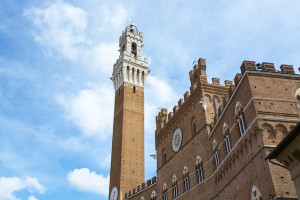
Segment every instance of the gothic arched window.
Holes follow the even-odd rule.
[[[137,55],[137,47],[136,43],[132,43],[131,53],[134,54],[134,57],[138,56]]]
[[[224,139],[225,141],[227,152],[228,153],[230,153],[232,148],[230,139],[230,135],[228,134],[227,134]]]
[[[175,175],[174,174],[172,181],[173,195],[173,199],[176,199],[178,196],[178,190],[177,179]]]
[[[224,122],[223,129],[223,134],[226,146],[227,153],[230,153],[232,149],[232,147],[229,133],[229,129],[226,122],[225,124]]]
[[[255,187],[257,186],[253,186],[251,190],[251,200],[262,200],[262,197],[260,191]]]
[[[235,115],[236,113],[236,118],[239,128],[241,136],[245,133],[246,129],[246,124],[243,111],[242,105],[238,102],[236,105],[236,110]]]
[[[217,150],[214,154],[216,165],[217,169],[220,165],[220,163],[219,154]]]
[[[188,169],[185,165],[183,172],[183,175],[184,179],[183,177],[184,183],[184,190],[185,192],[189,190],[190,188],[190,183]]]
[[[150,197],[150,200],[156,200],[157,199],[156,192],[153,190]]]
[[[216,115],[218,115],[218,106],[220,101],[218,97],[215,96],[213,99],[214,113]]]
[[[163,185],[163,200],[168,200],[167,191],[167,186],[165,182]]]
[[[203,170],[202,159],[201,160],[200,156],[197,156],[196,162],[196,166],[197,176],[198,183],[201,183],[204,179],[204,174]]]

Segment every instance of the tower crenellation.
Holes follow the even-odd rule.
[[[207,82],[206,69],[206,60],[202,58],[199,58],[198,63],[199,64],[194,65],[193,70],[192,69],[189,73],[191,84],[192,87],[195,83],[196,85],[200,82]]]
[[[111,78],[113,82],[115,90],[118,90],[123,83],[128,83],[132,84],[136,86],[144,87],[147,77],[149,73],[148,66],[148,58],[142,58],[142,51],[143,33],[138,31],[135,25],[128,25],[122,35],[119,39],[119,50],[120,54],[118,58],[113,67],[113,72]]]

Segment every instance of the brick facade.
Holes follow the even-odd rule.
[[[173,198],[175,184],[178,189],[178,199],[264,199],[297,199],[296,192],[288,170],[278,165],[264,160],[270,152],[300,120],[297,102],[294,93],[299,88],[300,76],[295,74],[291,65],[281,65],[281,72],[276,71],[272,63],[263,63],[263,70],[257,70],[255,61],[244,61],[241,66],[241,74],[236,75],[233,86],[231,81],[225,81],[225,86],[220,85],[219,79],[213,78],[212,83],[207,83],[205,59],[199,59],[198,63],[190,73],[191,84],[190,91],[184,94],[184,100],[181,99],[170,114],[165,108],[156,117],[155,145],[157,153],[157,185],[145,189],[136,194],[126,192],[126,199],[140,200],[143,195],[145,200],[152,198],[149,189],[157,195],[151,199],[163,199],[163,194],[167,194],[169,200]],[[182,143],[178,152],[174,152],[172,148],[172,141],[173,133],[179,127],[183,130]],[[200,184],[197,169],[203,169],[204,180]],[[228,150],[225,139],[229,138],[232,147]],[[189,190],[184,189],[187,176],[189,181]],[[219,162],[217,167],[215,155],[218,154]],[[244,130],[240,130],[243,122]],[[287,70],[282,66],[289,66]]]

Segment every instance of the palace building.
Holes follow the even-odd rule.
[[[134,25],[128,25],[119,40],[120,56],[114,65],[112,78],[115,89],[115,102],[110,182],[110,200],[192,200],[196,199],[205,200],[211,199],[222,200],[226,199],[253,200],[297,199],[296,191],[290,173],[280,162],[265,160],[267,156],[294,127],[300,121],[299,112],[300,76],[296,75],[292,65],[280,65],[280,71],[276,70],[273,63],[256,63],[252,61],[243,61],[240,68],[241,72],[236,74],[234,81],[225,80],[224,86],[220,84],[220,79],[212,77],[212,83],[208,82],[206,72],[206,60],[200,58],[189,74],[191,86],[170,112],[163,108],[156,117],[155,146],[157,157],[157,177],[144,181],[144,85],[149,72],[147,59],[142,59],[141,55],[143,36]]]

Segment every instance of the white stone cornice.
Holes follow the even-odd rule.
[[[114,87],[116,91],[122,86],[124,82],[132,84],[138,86],[143,87],[146,82],[146,79],[149,72],[148,67],[148,59],[146,58],[142,59],[142,51],[143,33],[135,31],[131,32],[131,30],[127,27],[125,31],[123,31],[122,35],[119,40],[120,54],[119,58],[116,61],[113,67],[113,71],[111,80],[113,81]],[[136,45],[136,53],[132,52],[132,45],[134,42]]]

